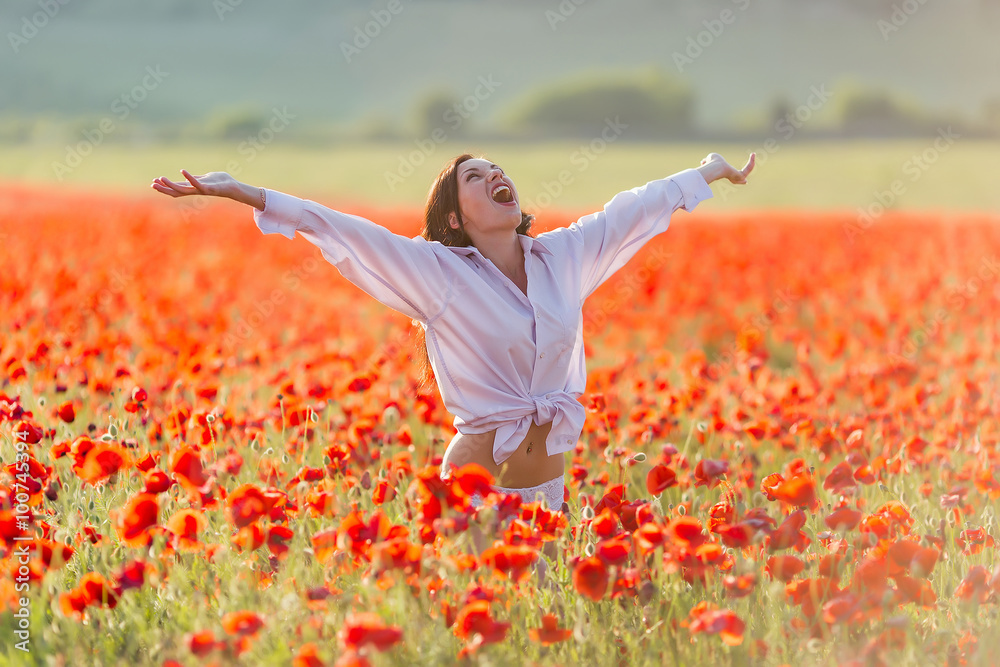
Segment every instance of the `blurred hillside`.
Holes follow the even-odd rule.
[[[947,3],[909,0],[509,0],[503,3],[468,0],[295,1],[279,5],[251,0],[161,0],[153,4],[118,0],[4,0],[0,12],[7,52],[0,61],[0,141],[72,141],[109,118],[115,122],[108,141],[236,139],[265,127],[279,109],[292,118],[281,140],[397,139],[443,132],[450,138],[472,136],[501,139],[592,135],[617,114],[632,127],[623,140],[730,138],[749,136],[932,136],[938,128],[952,123],[966,135],[1000,136],[1000,0],[952,0]]]

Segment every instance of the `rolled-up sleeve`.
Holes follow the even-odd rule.
[[[575,244],[581,269],[581,302],[585,299],[633,257],[649,239],[667,230],[672,213],[680,208],[690,212],[700,202],[713,196],[711,188],[697,169],[687,169],[676,174],[618,194],[600,211],[581,218],[568,227]]]
[[[385,305],[421,322],[426,322],[439,314],[447,306],[445,295],[450,293],[448,282],[441,260],[430,243],[421,237],[408,238],[394,233],[364,218],[335,211],[314,202],[267,189],[265,211],[254,210],[254,221],[263,234],[280,234],[293,240],[296,232],[319,248],[324,258],[336,267],[345,278]]]

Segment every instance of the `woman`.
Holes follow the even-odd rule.
[[[700,201],[713,197],[709,184],[722,178],[743,185],[756,162],[753,152],[743,170],[732,167],[718,153],[711,153],[696,167],[616,195],[601,211],[535,237],[529,235],[532,217],[521,211],[516,186],[495,163],[466,154],[450,160],[433,184],[426,205],[422,235],[409,239],[368,221],[286,194],[241,183],[222,171],[196,176],[182,170],[188,184],[157,178],[151,187],[173,197],[204,195],[225,197],[254,207],[254,221],[263,234],[279,233],[293,240],[296,231],[317,247],[342,275],[382,303],[411,317],[423,333],[427,358],[445,405],[454,416],[457,433],[445,451],[441,474],[474,461],[492,473],[499,490],[518,493],[526,503],[543,496],[550,509],[564,509],[564,453],[573,450],[584,426],[585,410],[577,398],[585,391],[586,373],[582,329],[582,304],[587,297],[633,256],[652,237],[667,230],[671,214],[679,207],[690,212]]]

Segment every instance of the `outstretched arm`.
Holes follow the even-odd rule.
[[[151,187],[172,197],[199,195],[224,197],[253,206],[255,223],[264,234],[279,233],[292,240],[296,232],[318,247],[327,261],[336,266],[343,276],[382,303],[412,318],[425,323],[434,319],[447,307],[452,295],[452,282],[432,244],[420,237],[409,238],[395,234],[367,219],[333,210],[314,202],[272,190],[250,186],[239,182],[224,172],[212,172],[199,177],[182,170],[188,183],[175,183],[163,178],[154,179]]]
[[[703,160],[698,168],[687,169],[670,176],[618,194],[600,211],[581,218],[568,227],[555,229],[539,236],[563,243],[579,267],[580,297],[581,303],[638,252],[641,247],[653,237],[667,230],[672,213],[680,208],[690,212],[700,202],[713,196],[709,183],[726,178],[735,183],[744,183],[756,160],[753,153],[744,169],[738,170],[729,165],[719,154],[712,153]]]

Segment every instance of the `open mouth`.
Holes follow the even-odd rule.
[[[503,204],[508,204],[513,202],[513,194],[510,188],[506,184],[501,184],[495,187],[491,193],[491,197],[495,202]]]

